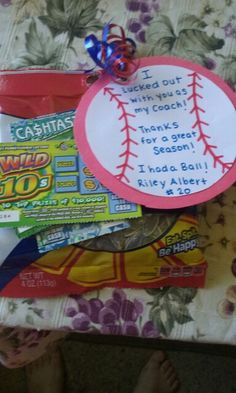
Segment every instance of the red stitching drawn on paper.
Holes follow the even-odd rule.
[[[233,165],[233,163],[226,163],[221,159],[225,156],[221,155],[217,155],[214,150],[218,147],[211,144],[207,141],[212,138],[204,132],[203,127],[208,127],[210,123],[208,123],[202,119],[202,113],[207,112],[201,107],[199,102],[203,97],[199,92],[200,89],[204,89],[200,82],[202,78],[195,72],[187,75],[192,78],[192,82],[187,86],[192,88],[192,93],[187,99],[193,101],[193,106],[189,113],[195,115],[196,120],[192,127],[194,129],[198,129],[199,135],[197,141],[202,141],[205,147],[203,155],[204,154],[205,156],[208,152],[212,156],[213,160],[213,166],[215,169],[217,164],[222,165],[222,173],[230,169]]]
[[[110,102],[114,100],[117,104],[117,108],[122,112],[118,119],[119,121],[122,120],[124,121],[124,125],[119,132],[125,132],[125,138],[121,144],[124,148],[124,151],[118,156],[124,160],[121,164],[115,167],[121,171],[115,176],[119,181],[125,180],[128,184],[130,181],[127,176],[126,172],[129,168],[130,171],[135,169],[129,164],[129,160],[131,156],[137,158],[137,155],[131,151],[132,144],[137,145],[139,144],[131,138],[131,132],[135,132],[137,130],[129,124],[129,117],[135,117],[135,115],[127,112],[125,106],[128,105],[128,102],[122,101],[119,97],[122,95],[114,92],[113,93],[114,88],[105,87],[103,93],[104,95],[108,94],[110,97]]]

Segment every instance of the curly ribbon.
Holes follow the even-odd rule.
[[[106,72],[112,76],[116,81],[120,81],[120,83],[130,78],[136,71],[139,65],[136,59],[136,62],[134,58],[136,50],[136,43],[131,39],[126,37],[124,30],[122,27],[115,24],[106,24],[103,29],[102,36],[102,41],[99,41],[93,33],[85,38],[85,47],[93,61]],[[120,34],[113,34],[111,30],[117,28],[120,30]]]

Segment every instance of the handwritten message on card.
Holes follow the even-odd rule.
[[[84,160],[102,183],[118,194],[129,200],[145,204],[152,207],[172,208],[185,206],[201,202],[211,198],[231,185],[236,179],[235,159],[236,155],[235,106],[235,98],[228,86],[216,76],[199,66],[172,58],[151,58],[142,60],[135,80],[125,85],[114,83],[107,77],[97,82],[85,95],[79,107],[80,116],[76,117],[75,134]]]

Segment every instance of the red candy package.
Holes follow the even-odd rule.
[[[66,73],[58,71],[41,71],[31,70],[33,71],[10,72],[6,73],[4,72],[0,73],[0,142],[7,142],[12,141],[9,137],[9,124],[20,119],[27,118],[31,118],[57,112],[62,112],[76,108],[81,97],[88,88],[90,76],[84,74],[73,72]]]
[[[159,287],[169,285],[199,287],[204,286],[206,267],[206,263],[199,246],[196,215],[190,209],[175,213],[163,212],[147,214],[142,218],[133,219],[130,228],[113,235],[106,235],[96,239],[56,250],[43,254],[39,253],[37,243],[34,236],[21,240],[17,235],[15,229],[0,228],[0,295],[14,297],[43,297],[84,292],[90,290],[107,286],[136,288]],[[48,71],[33,70],[17,72],[1,72],[0,77],[0,142],[11,142],[11,124],[26,118],[32,118],[43,115],[68,111],[76,109],[80,99],[92,82],[94,76],[73,72]]]

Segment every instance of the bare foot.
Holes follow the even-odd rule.
[[[166,357],[165,353],[161,351],[156,351],[149,360],[145,367],[143,369],[141,373],[136,387],[133,393],[180,393],[179,389],[180,385],[176,372],[172,364]]]
[[[64,368],[62,359],[60,351],[57,347],[51,349],[43,356],[26,367],[27,382],[28,388],[28,393],[63,393],[64,389]]]

